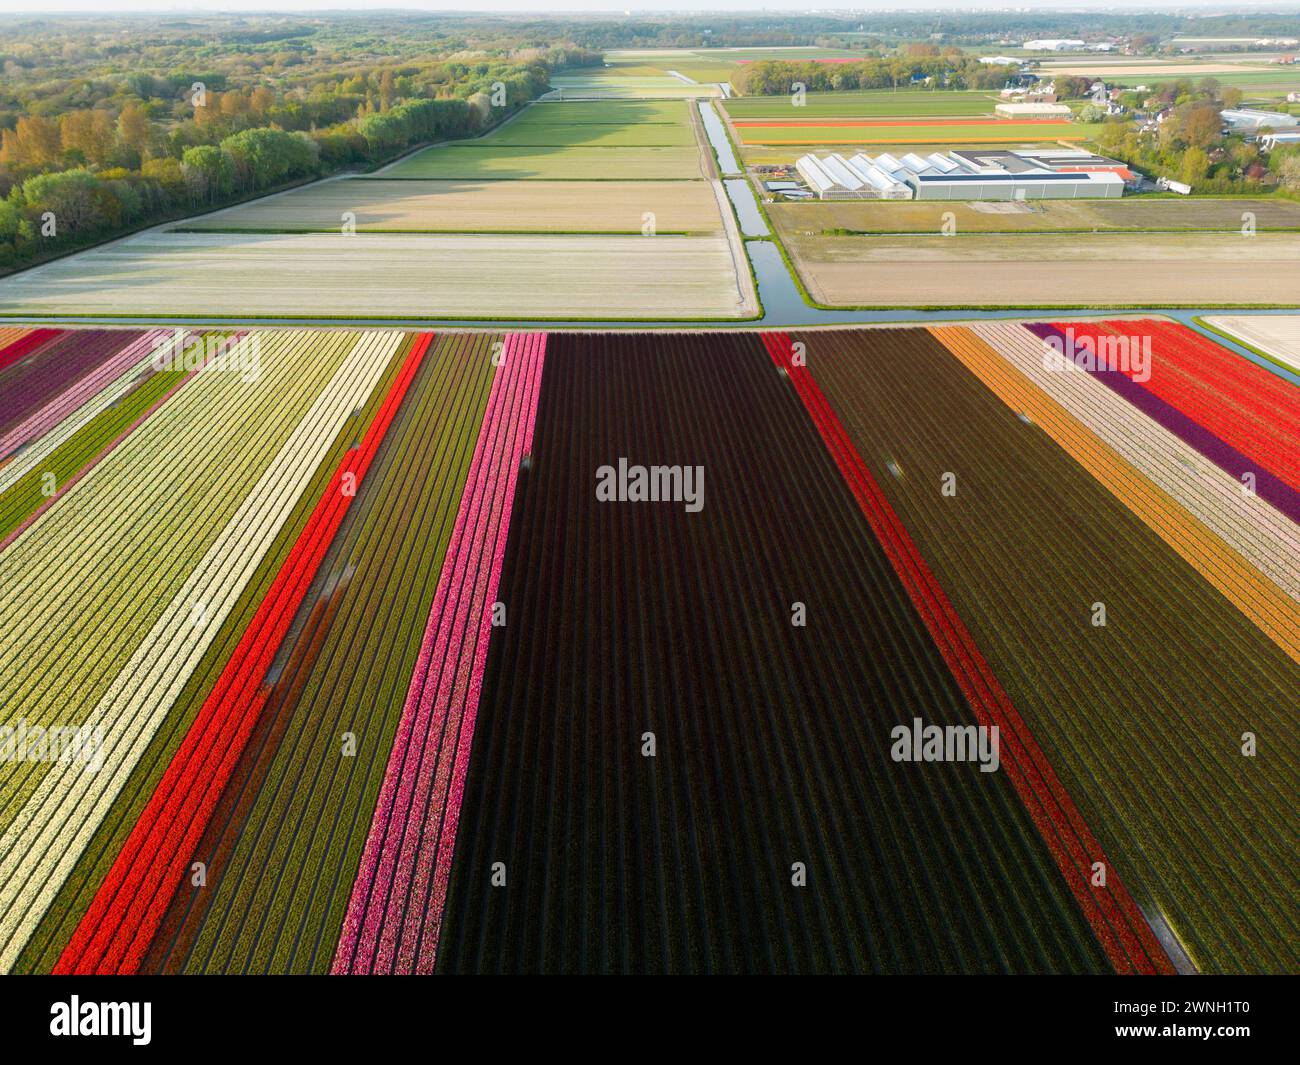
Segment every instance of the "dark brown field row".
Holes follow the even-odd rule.
[[[905,764],[890,759],[891,729],[918,717],[936,725],[973,723],[971,712],[803,409],[755,336],[552,336],[549,341],[532,463],[522,480],[500,594],[509,612],[489,656],[438,959],[440,971],[1101,971],[1106,960],[1006,777],[967,763]],[[620,461],[704,469],[703,507],[688,513],[683,502],[598,502],[597,469]],[[795,602],[806,605],[807,627],[791,625]]]

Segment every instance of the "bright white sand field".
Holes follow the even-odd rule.
[[[1221,316],[1205,318],[1206,323],[1229,334],[1292,367],[1300,372],[1300,314],[1290,315]]]
[[[0,314],[254,317],[433,317],[503,319],[556,318],[732,318],[752,316],[756,305],[747,268],[737,269],[733,248],[725,237],[363,234],[186,234],[152,231],[0,280]]]

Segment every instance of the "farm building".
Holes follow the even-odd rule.
[[[1261,147],[1270,152],[1280,146],[1296,144],[1300,143],[1300,126],[1261,135],[1259,141]]]
[[[1294,125],[1294,117],[1285,113],[1243,108],[1241,109],[1226,109],[1221,112],[1221,118],[1227,126],[1235,130],[1256,130],[1264,126],[1279,127],[1288,127]]]
[[[1067,105],[1047,102],[1016,102],[1014,103],[1000,103],[995,106],[995,113],[1002,117],[1020,118],[1031,117],[1070,117],[1071,111]]]
[[[819,199],[830,200],[876,198],[876,191],[848,166],[845,160],[836,153],[819,158],[809,153],[796,161],[796,169],[811,190]]]
[[[822,200],[863,199],[911,199],[913,194],[909,185],[893,177],[889,171],[874,164],[870,158],[860,153],[849,160],[836,153],[820,157],[806,155],[797,161],[796,168],[811,190]]]
[[[911,153],[898,157],[886,152],[873,158],[861,153],[847,160],[838,155],[819,157],[809,155],[798,161],[799,172],[822,199],[912,199],[993,200],[1077,198],[1117,198],[1123,194],[1128,171],[1119,163],[1083,151],[1051,150],[1042,152],[997,150],[955,151],[924,156]]]
[[[1124,182],[1137,185],[1141,177],[1121,161],[1097,155],[1082,149],[1052,149],[1017,150],[1009,153],[1031,164],[1062,173],[1111,173],[1120,177]],[[998,160],[998,154],[985,151],[968,150],[953,152],[956,155],[974,160]]]

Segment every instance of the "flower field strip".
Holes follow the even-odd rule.
[[[126,374],[116,385],[79,410],[75,416],[59,426],[22,454],[19,460],[0,471],[0,552],[41,512],[72,487],[139,423],[161,404],[187,377],[186,370],[151,373],[139,381]],[[54,474],[56,489],[54,496],[45,495],[45,474]]]
[[[90,400],[114,384],[128,382],[133,369],[140,373],[149,367],[154,344],[168,334],[163,330],[154,330],[137,337],[120,351],[27,418],[0,438],[0,457],[11,455],[19,447],[39,440],[54,427],[67,420]],[[11,463],[0,469],[0,477],[9,474]],[[26,451],[21,459],[27,460]]]
[[[115,408],[111,406],[54,453],[49,464],[56,475],[56,490],[53,496],[46,498],[37,471],[29,471],[24,483],[15,484],[5,495],[12,494],[5,507],[4,531],[0,535],[0,553],[16,540],[50,508],[73,488],[193,377],[195,371],[172,371],[156,375]],[[39,493],[39,500],[32,499],[32,493]]]
[[[1153,355],[1149,381],[1139,382],[1142,387],[1174,407],[1235,450],[1271,472],[1295,492],[1300,492],[1300,392],[1283,380],[1234,354],[1211,363],[1216,345],[1200,338],[1189,342],[1187,335],[1198,336],[1185,328],[1152,321],[1093,324],[1073,327],[1076,336],[1151,334]],[[1134,370],[1121,368],[1121,374],[1133,380]]]
[[[411,350],[380,411],[359,446],[344,457],[244,635],[61,958],[54,972],[134,973],[162,919],[169,898],[185,874],[185,862],[202,835],[270,692],[262,682],[386,433],[433,338],[425,333]]]
[[[1227,390],[1257,398],[1268,397],[1271,409],[1288,411],[1294,423],[1297,412],[1297,401],[1294,382],[1280,377],[1270,368],[1247,360],[1207,335],[1179,323],[1156,321],[1155,326],[1178,342],[1163,349],[1166,361],[1205,372],[1213,370],[1215,383]],[[1271,316],[1256,318],[1261,324],[1287,320]],[[1221,381],[1220,372],[1227,379]]]
[[[1173,972],[1170,962],[1114,870],[1106,887],[1095,887],[1091,879],[1097,861],[1112,869],[1099,843],[1009,698],[861,456],[807,366],[792,364],[792,343],[789,335],[768,333],[763,338],[775,365],[786,374],[800,397],[917,610],[981,725],[998,727],[1004,746],[1003,767],[1116,972],[1150,974]]]
[[[13,970],[23,972],[50,972],[62,953],[207,698],[293,548],[340,461],[358,442],[353,425],[368,425],[374,420],[416,338],[408,333],[369,399],[336,435],[333,445],[257,567],[168,712],[64,885],[20,955]]]
[[[11,433],[12,443],[0,442],[0,453],[9,458],[0,465],[0,496],[7,492],[11,486],[106,409],[117,404],[150,374],[150,355],[144,355],[108,379],[101,381],[97,390],[73,398],[67,393],[52,403],[51,407]]]
[[[1212,460],[1241,484],[1246,473],[1254,476],[1256,493],[1293,521],[1300,524],[1300,492],[1274,473],[1208,429],[1185,411],[1133,380],[1125,373],[1090,370],[1097,378],[1140,410]],[[1045,324],[1030,324],[1025,327],[1039,338],[1061,335],[1054,326]]]
[[[62,881],[48,867],[64,872],[98,822],[98,816],[114,799],[187,676],[242,587],[250,560],[254,564],[278,525],[284,509],[298,489],[296,482],[313,471],[310,462],[295,470],[293,464],[309,457],[312,435],[319,431],[323,418],[345,419],[356,402],[351,391],[378,359],[363,340],[338,371],[335,378],[282,447],[255,488],[97,706],[86,726],[103,728],[106,735],[106,772],[79,775],[66,768],[46,773],[29,802],[6,832],[5,841],[13,845],[3,860],[22,862],[23,879],[40,875],[46,902]],[[202,625],[198,637],[188,616],[194,603],[204,604],[214,615],[215,625]],[[56,855],[53,840],[58,838],[68,849]],[[79,812],[85,815],[79,823],[73,820]],[[25,907],[16,919],[21,924]]]
[[[1286,454],[1289,470],[1296,471],[1300,464],[1296,442],[1300,435],[1300,392],[1293,383],[1223,347],[1208,337],[1180,323],[1155,321],[1150,323],[1160,361],[1167,370],[1176,370],[1187,383],[1196,387],[1200,397],[1220,406],[1227,405],[1234,415],[1245,418],[1274,445],[1290,449]],[[1107,322],[1109,331],[1126,328],[1127,323]]]
[[[995,96],[981,92],[945,92],[905,91],[899,92],[842,92],[810,93],[804,99],[804,115],[826,116],[832,118],[901,117],[970,117],[991,115],[998,100]],[[730,98],[721,103],[732,119],[783,119],[792,112],[790,97],[751,96]]]
[[[30,330],[13,330],[14,335],[0,349],[0,375],[4,375],[5,371],[48,342],[56,338],[61,334],[62,330],[41,328]],[[8,376],[0,376],[0,384],[8,384]]]
[[[880,485],[1047,758],[1145,912],[1163,914],[1201,971],[1291,971],[1300,952],[1300,923],[1294,910],[1292,846],[1300,825],[1292,797],[1300,756],[1293,711],[1300,670],[1273,642],[1037,426],[1022,419],[938,341],[922,330],[871,330],[806,336],[809,364]],[[1268,737],[1269,751],[1260,758],[1241,757],[1242,732]],[[938,488],[945,470],[956,476],[957,494],[945,497]],[[1096,602],[1108,608],[1104,627],[1091,623]]]
[[[809,125],[802,128],[802,136],[776,136],[761,130],[741,130],[741,144],[761,146],[796,145],[892,145],[969,144],[1023,144],[1029,141],[1081,141],[1087,139],[1087,133],[1075,124],[1066,124],[1061,131],[1016,123],[1006,124],[995,132],[992,124],[979,132],[969,127],[925,127],[899,128],[888,131],[861,131],[855,136],[843,136],[844,131]]]
[[[193,506],[203,502],[214,521],[226,521],[238,506],[237,492],[253,487],[269,440],[263,438],[293,416],[300,417],[324,380],[303,375],[286,355],[310,334],[285,334],[271,346],[277,365],[266,390],[242,389],[235,374],[199,374],[151,419],[110,443],[105,459],[84,471],[75,487],[66,481],[55,498],[7,538],[0,559],[0,617],[16,626],[34,626],[46,636],[36,647],[0,634],[0,685],[9,693],[11,707],[41,725],[72,724],[78,719],[78,709],[50,687],[51,672],[76,689],[83,703],[97,701],[165,605],[154,597],[175,592],[219,531],[178,539],[179,530],[193,527]],[[10,823],[13,778],[37,773],[5,766],[0,773],[0,826]],[[249,424],[263,431],[246,434],[224,419],[230,410],[257,417]],[[223,463],[196,461],[212,454],[204,448],[232,442],[236,447]],[[98,636],[93,658],[86,653],[85,633]],[[341,358],[343,351],[327,349],[318,354],[327,361]],[[283,422],[272,417],[278,399],[286,412]],[[224,495],[215,491],[224,473],[228,487]]]
[[[1295,381],[1294,375],[1300,372],[1300,314],[1284,315],[1215,315],[1202,319],[1206,327],[1252,349],[1267,361],[1272,372],[1279,370],[1291,375],[1288,380]]]
[[[30,329],[19,327],[0,327],[0,358],[11,345],[20,340],[31,332]]]
[[[54,655],[73,651],[55,644],[63,623],[83,633],[100,631],[99,664],[120,666],[154,618],[136,632],[131,610],[114,613],[122,605],[138,607],[156,591],[153,583],[137,584],[129,597],[114,598],[125,582],[118,566],[180,583],[216,535],[172,542],[150,537],[174,532],[171,522],[192,524],[193,514],[184,508],[206,500],[209,516],[224,523],[238,506],[237,491],[254,485],[268,444],[261,433],[246,435],[228,427],[236,447],[223,466],[192,460],[208,453],[198,445],[206,438],[209,447],[230,442],[216,430],[230,426],[228,415],[256,415],[270,432],[293,417],[300,418],[327,378],[305,377],[289,357],[293,347],[311,334],[285,334],[273,344],[274,373],[265,391],[243,387],[234,375],[199,373],[158,414],[124,437],[105,460],[86,473],[75,492],[62,494],[0,554],[0,571],[7,577],[0,589],[0,616],[20,618],[45,627],[47,638],[37,652],[17,657],[13,637],[0,638],[0,682],[18,703],[30,697],[16,681],[28,668],[46,672],[59,660]],[[319,352],[331,373],[343,353],[341,340]],[[226,503],[211,490],[224,471],[231,488]],[[103,570],[105,601],[96,601],[98,570]],[[278,400],[286,411],[282,421],[268,418]],[[58,597],[52,597],[41,582],[57,579]],[[98,699],[100,690],[81,691],[82,698]]]
[[[1212,431],[1268,465],[1292,487],[1300,490],[1300,392],[1294,385],[1179,323],[1151,322],[1156,368],[1148,385],[1158,384],[1177,397],[1181,407]],[[1126,323],[1105,323],[1110,333]]]
[[[458,144],[432,146],[372,175],[371,179],[401,180],[409,179],[502,180],[508,179],[555,180],[590,180],[593,174],[599,174],[602,180],[694,180],[702,177],[699,154],[694,144],[664,147],[625,147],[616,149],[584,146],[516,146],[488,143],[475,147]]]
[[[950,327],[932,330],[933,334],[1011,409],[1025,413],[1079,464],[1276,643],[1300,665],[1300,604],[1241,556],[1229,542],[1210,531],[1166,492],[1158,487],[1053,400],[999,358],[988,345],[968,331]]]
[[[889,758],[890,730],[920,707],[939,725],[973,722],[958,688],[794,393],[782,384],[756,335],[550,335],[532,464],[523,478],[499,595],[510,615],[491,647],[438,953],[438,971],[1102,971],[1106,959],[1005,777],[964,765],[902,766]],[[676,503],[598,502],[596,470],[625,456],[631,462],[704,465],[708,497],[697,514]],[[807,603],[807,628],[791,625],[791,603]],[[489,886],[493,862],[504,863],[508,887]],[[807,887],[790,885],[795,861],[807,863]],[[645,731],[656,736],[656,756],[642,756]]]
[[[828,128],[869,128],[902,126],[923,128],[930,126],[952,127],[1013,125],[1017,127],[1024,126],[1058,126],[1071,124],[1069,119],[1061,118],[1027,119],[1021,118],[1009,123],[1006,119],[987,117],[943,118],[928,119],[906,118],[874,119],[842,119],[762,120],[758,119],[734,121],[732,125],[737,129],[788,128],[796,129],[805,127]]]
[[[75,330],[66,332],[43,346],[29,360],[14,366],[3,378],[0,393],[0,438],[8,438],[11,432],[65,390],[93,371],[125,343],[133,342],[142,335],[140,331],[126,333],[116,330]]]
[[[312,403],[286,437],[281,430],[268,441],[277,448],[263,453],[261,476],[171,598],[126,663],[115,674],[101,668],[97,676],[111,682],[82,724],[104,730],[105,765],[99,772],[77,774],[71,764],[48,769],[31,790],[31,780],[20,793],[29,796],[0,839],[0,958],[7,969],[122,786],[224,618],[314,468],[313,456],[326,447],[358,401],[366,396],[387,359],[384,338],[342,336],[344,357],[321,360],[335,371],[322,391],[318,369],[281,359],[284,370],[297,370],[286,386],[305,389]],[[307,362],[314,353],[310,333],[292,355]],[[29,545],[30,532],[0,558],[10,561],[16,549]],[[337,425],[322,445],[320,435],[332,422]],[[279,397],[289,403],[293,395],[282,390]],[[193,619],[196,603],[202,611],[198,623]],[[230,466],[230,456],[222,453],[219,460]]]
[[[491,335],[449,334],[438,340],[353,506],[318,581],[319,592],[279,677],[261,729],[197,853],[208,862],[210,888],[178,891],[147,965],[151,971],[328,971],[435,592],[492,381],[491,351],[500,339]],[[339,737],[349,731],[357,737],[356,757],[339,758]]]
[[[331,971],[335,973],[427,973],[433,971],[492,621],[520,464],[530,456],[546,348],[545,334],[509,334],[488,402],[438,588],[352,894]]]
[[[1300,528],[1258,496],[1242,492],[1242,485],[1159,423],[1147,417],[1086,372],[1054,372],[1043,367],[1043,344],[1015,323],[984,323],[968,328],[1043,393],[1051,398],[1126,462],[1142,474],[1293,599],[1300,603]],[[939,338],[960,337],[961,333],[936,334]]]

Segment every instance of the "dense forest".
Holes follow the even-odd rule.
[[[376,20],[267,18],[139,19],[5,19],[0,59],[0,268],[13,268],[151,223],[346,168],[373,166],[417,144],[481,133],[545,91],[554,70],[601,63],[600,55],[563,40],[495,36],[478,48],[465,36],[394,32]]]

